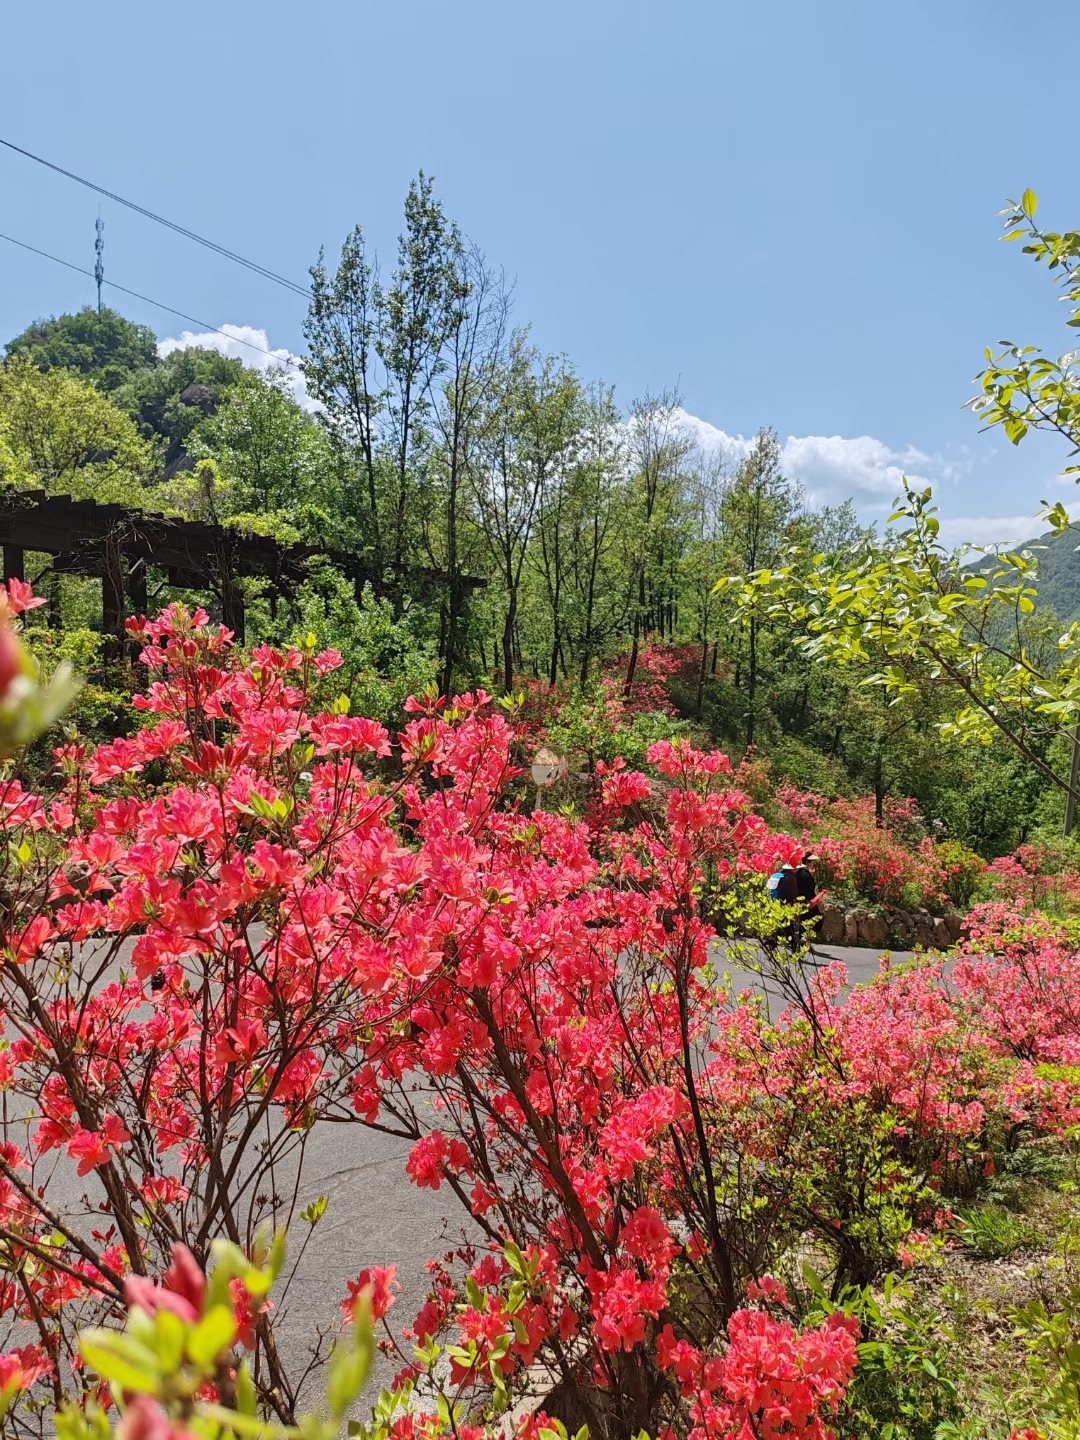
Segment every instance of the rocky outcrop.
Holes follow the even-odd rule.
[[[869,909],[862,907],[847,909],[828,903],[822,909],[819,938],[824,945],[856,945],[881,949],[891,945],[898,949],[929,949],[946,950],[957,944],[963,932],[964,916],[954,911],[942,916],[934,916],[924,909],[913,912]]]

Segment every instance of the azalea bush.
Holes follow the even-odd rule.
[[[824,1437],[854,1372],[856,1335],[841,1313],[804,1317],[786,1289],[795,1255],[813,1244],[833,1292],[867,1282],[949,1227],[951,1196],[967,1194],[1019,1130],[1062,1133],[1074,1124],[1075,958],[1052,928],[1007,945],[1009,917],[985,913],[972,955],[947,986],[938,962],[893,972],[846,997],[842,965],[816,972],[790,943],[787,912],[763,893],[777,854],[797,854],[802,838],[768,828],[725,757],[676,737],[649,746],[651,777],[615,761],[601,769],[594,823],[524,809],[514,718],[482,693],[410,701],[396,738],[337,694],[341,655],[312,645],[238,653],[223,628],[178,606],[129,626],[147,672],[133,733],[95,748],[76,740],[57,747],[50,786],[29,792],[10,765],[0,778],[4,1049],[0,1051],[0,1310],[8,1324],[9,1425],[48,1431],[57,1407],[114,1404],[116,1382],[78,1335],[122,1325],[128,1308],[176,1310],[178,1245],[199,1273],[228,1254],[232,1321],[213,1356],[218,1400],[237,1398],[280,1427],[298,1423],[305,1379],[284,1361],[265,1269],[291,1280],[270,1235],[292,1236],[295,1256],[326,1206],[300,1206],[307,1139],[317,1125],[374,1125],[410,1141],[409,1180],[455,1197],[473,1241],[432,1267],[431,1291],[417,1316],[397,1316],[392,1268],[341,1276],[341,1325],[311,1334],[313,1372],[340,1353],[349,1325],[368,1304],[400,1369],[385,1434],[458,1433],[530,1391],[553,1418],[586,1416],[597,1440],[643,1429],[706,1440],[755,1434]],[[784,1002],[775,1013],[717,983],[716,926],[756,936],[742,963],[763,968]],[[171,1434],[124,1421],[126,1437]]]
[[[924,908],[938,914],[950,905],[965,908],[977,891],[985,864],[977,855],[954,842],[937,842],[928,834],[915,800],[886,797],[879,817],[872,797],[830,799],[782,780],[774,789],[768,784],[767,767],[759,783],[759,805],[773,812],[781,823],[801,831],[807,847],[812,847],[820,857],[819,881],[847,903],[869,903],[887,908],[912,910]]]
[[[995,859],[988,868],[980,888],[983,898],[1000,901],[1023,910],[1066,916],[1080,912],[1080,862],[1074,841],[1028,843],[1017,848],[1012,854]]]

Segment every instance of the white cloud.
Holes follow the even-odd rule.
[[[940,537],[948,546],[958,546],[964,543],[976,545],[1011,544],[1032,540],[1045,530],[1045,526],[1030,515],[980,517],[941,517]]]
[[[277,371],[283,378],[287,389],[304,409],[313,411],[319,408],[318,402],[308,394],[304,375],[300,367],[300,358],[284,348],[272,349],[266,330],[249,326],[224,323],[220,330],[200,333],[184,331],[180,336],[164,339],[156,346],[161,359],[178,350],[189,348],[209,349],[242,361],[245,366],[264,372]]]
[[[790,436],[783,442],[781,458],[784,472],[804,485],[810,505],[815,508],[853,498],[860,512],[869,517],[887,513],[894,498],[902,492],[904,476],[914,483],[927,484],[953,478],[955,467],[910,446],[898,452],[870,435],[853,437],[831,436]],[[721,451],[735,462],[747,454],[753,443],[752,438],[729,434],[698,417],[684,413],[682,424],[704,451]]]
[[[950,461],[909,446],[897,451],[873,436],[788,436],[781,446],[783,472],[804,485],[810,506],[816,509],[852,498],[862,520],[883,522],[891,511],[893,500],[903,492],[904,477],[914,485],[933,485],[938,503],[943,500],[942,488],[970,472],[971,460]],[[1032,539],[1044,528],[1030,515],[941,517],[941,536],[948,545],[1010,543]],[[720,452],[734,463],[747,454],[753,443],[752,438],[727,433],[699,417],[684,413],[682,425],[704,452]]]

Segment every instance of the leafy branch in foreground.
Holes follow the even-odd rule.
[[[1061,435],[1073,446],[1070,455],[1080,454],[1080,374],[1073,349],[1053,361],[1034,346],[1002,341],[998,354],[986,347],[987,367],[976,377],[982,392],[967,403],[990,427],[1001,425],[1014,446],[1032,429],[1051,430]],[[1028,240],[1021,249],[1038,263],[1046,262],[1055,282],[1062,285],[1064,300],[1073,307],[1067,326],[1080,328],[1080,231],[1060,233],[1042,230],[1036,222],[1037,196],[1030,189],[1004,210],[1006,241]],[[1080,465],[1071,465],[1063,473],[1080,474]]]
[[[930,489],[918,491],[908,485],[890,521],[907,520],[904,531],[865,545],[854,560],[808,554],[796,546],[788,550],[780,567],[720,579],[717,588],[734,596],[736,616],[746,624],[753,616],[788,622],[796,643],[816,660],[840,666],[866,666],[866,684],[881,686],[894,706],[928,686],[938,691],[945,710],[938,727],[946,738],[989,746],[999,737],[1019,751],[1046,778],[1065,791],[1075,790],[1075,782],[1058,767],[1050,742],[1074,725],[1080,710],[1080,626],[1076,622],[1054,637],[1036,615],[1036,561],[1030,552],[950,551],[941,541]]]

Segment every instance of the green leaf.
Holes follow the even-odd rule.
[[[277,1279],[285,1264],[287,1249],[287,1231],[283,1228],[279,1228],[274,1234],[266,1264],[266,1273],[271,1285]],[[323,1196],[323,1210],[326,1210],[326,1200]]]
[[[1030,189],[1025,189],[1021,198],[1021,207],[1025,215],[1030,219],[1034,219],[1038,205],[1038,199],[1036,194]]]
[[[325,1195],[321,1195],[301,1212],[301,1218],[311,1225],[316,1225],[326,1212],[329,1198]]]
[[[161,1369],[166,1373],[171,1373],[178,1369],[183,1355],[188,1327],[178,1315],[166,1309],[160,1309],[155,1316],[155,1340],[157,1356]]]
[[[125,1389],[139,1393],[155,1393],[160,1379],[160,1373],[156,1355],[149,1349],[125,1334],[106,1330],[91,1330],[80,1338],[80,1350],[84,1360],[101,1378]]]
[[[238,1369],[236,1379],[236,1404],[238,1413],[253,1417],[257,1415],[257,1395],[248,1360],[246,1356]]]
[[[236,1333],[236,1324],[231,1306],[217,1305],[211,1308],[189,1336],[187,1346],[188,1355],[196,1365],[205,1370],[212,1369],[220,1355],[233,1344]]]
[[[258,791],[252,790],[249,797],[251,808],[262,819],[272,821],[277,818],[273,804],[265,799]]]
[[[358,1308],[351,1335],[344,1338],[335,1349],[331,1362],[327,1385],[327,1400],[333,1419],[340,1421],[345,1411],[355,1400],[365,1384],[372,1364],[374,1349],[373,1332],[370,1312],[365,1305]]]

